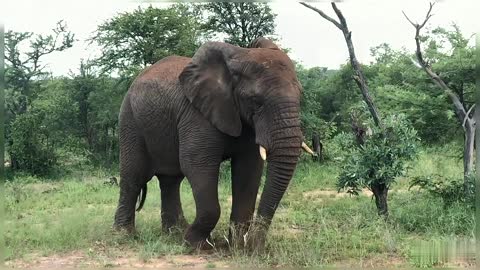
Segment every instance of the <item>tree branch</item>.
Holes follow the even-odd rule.
[[[304,2],[300,2],[300,4],[316,12],[325,19],[329,21],[335,25],[335,26],[341,30],[342,30],[342,25],[334,19],[332,18],[322,11]]]
[[[430,13],[432,11],[435,4],[436,3],[429,3],[429,9],[423,22],[421,23],[423,24],[413,23],[410,19],[403,10],[402,12],[406,18],[415,28],[419,28],[420,29],[424,27],[429,19],[434,15]]]
[[[335,3],[336,2],[332,2],[331,4],[333,9],[335,12],[340,21],[341,27],[342,25],[341,29],[348,32],[348,28],[345,17],[344,17],[342,13],[337,7]]]
[[[433,8],[435,4],[430,2],[429,9],[424,20],[421,24],[417,23],[413,23],[411,19],[408,17],[404,11],[402,11],[405,17],[412,25],[415,29],[416,56],[419,64],[422,68],[427,74],[434,82],[438,86],[448,95],[454,105],[455,111],[460,123],[465,123],[465,118],[469,118],[467,113],[457,94],[451,89],[447,85],[440,77],[440,76],[431,69],[430,65],[426,62],[424,58],[421,50],[420,31],[426,24],[433,15],[431,13]]]
[[[469,115],[474,108],[476,104],[473,104],[469,110],[467,112],[465,117],[464,118],[462,125],[463,128],[465,128],[465,124],[468,119],[470,118]]]
[[[330,17],[320,10],[303,2],[299,2],[304,6],[317,12],[321,16],[327,20],[333,23],[337,28],[341,30],[344,36],[347,46],[349,54],[350,60],[351,65],[355,73],[353,76],[353,78],[360,90],[364,101],[367,105],[371,115],[374,121],[376,126],[382,127],[382,122],[381,122],[378,110],[375,105],[372,98],[369,93],[369,88],[367,84],[366,79],[363,73],[360,65],[356,57],[354,48],[352,40],[352,35],[349,29],[345,18],[334,2],[331,3],[332,7],[336,14],[339,19],[339,22]]]

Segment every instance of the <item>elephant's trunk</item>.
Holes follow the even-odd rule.
[[[297,156],[284,156],[280,159],[282,160],[274,161],[270,158],[267,167],[267,177],[258,210],[257,214],[268,227],[280,202],[287,188],[292,177],[298,160]]]
[[[302,139],[302,134],[300,128],[299,108],[295,103],[291,106],[277,110],[271,119],[268,144],[266,147],[267,155],[267,177],[256,216],[261,219],[266,227],[268,227],[281,200],[287,188],[292,177],[301,151]]]

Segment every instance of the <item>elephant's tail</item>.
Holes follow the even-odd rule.
[[[144,187],[141,188],[139,196],[139,205],[137,209],[136,210],[136,211],[140,211],[142,208],[144,204],[146,198],[147,192],[147,186],[145,183]]]

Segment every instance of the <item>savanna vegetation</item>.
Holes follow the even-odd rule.
[[[274,219],[265,253],[252,255],[240,249],[219,248],[212,253],[194,255],[206,267],[237,266],[305,266],[338,265],[382,266],[401,265],[426,267],[471,264],[471,259],[456,260],[456,255],[470,254],[474,235],[474,174],[464,175],[465,122],[461,122],[449,94],[443,90],[420,68],[415,51],[395,50],[386,41],[370,49],[375,61],[360,65],[381,119],[381,126],[374,121],[355,80],[356,71],[348,61],[337,70],[320,67],[308,68],[296,63],[298,77],[303,87],[302,106],[302,128],[307,144],[316,132],[323,146],[322,158],[315,160],[303,153],[294,177]],[[5,34],[6,84],[6,137],[7,180],[4,186],[5,202],[5,260],[12,265],[32,265],[42,256],[70,257],[75,264],[110,266],[164,261],[166,265],[190,266],[199,262],[182,256],[191,253],[182,243],[182,232],[163,233],[160,224],[160,198],[157,180],[150,181],[148,198],[136,221],[139,234],[135,237],[114,233],[111,227],[118,196],[118,188],[112,178],[118,178],[118,112],[124,95],[133,79],[142,69],[170,54],[191,56],[202,42],[212,39],[223,40],[244,47],[260,34],[281,42],[281,37],[275,33],[275,15],[267,3],[211,3],[202,4],[174,4],[167,8],[143,7],[117,15],[99,25],[90,42],[103,48],[99,58],[85,60],[67,76],[52,76],[44,61],[45,55],[67,50],[78,41],[68,27],[68,22],[60,21],[49,35],[10,31]],[[474,48],[469,35],[454,24],[447,27],[429,26],[421,32],[423,56],[430,68],[438,74],[466,110],[466,118],[473,114],[475,78]],[[221,245],[227,235],[231,193],[229,163],[224,162],[222,169],[219,193],[222,209],[221,220],[214,231],[213,240]],[[194,218],[194,203],[188,181],[183,181],[181,192],[185,215],[189,222]],[[379,184],[388,186],[388,210],[378,206],[371,192]],[[457,244],[457,250],[451,250],[451,243]]]

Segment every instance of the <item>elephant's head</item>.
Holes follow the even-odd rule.
[[[200,47],[192,59],[191,63],[184,69],[179,78],[186,96],[191,103],[220,131],[231,136],[239,136],[246,125],[254,129],[257,143],[262,157],[267,160],[267,179],[258,210],[257,215],[265,220],[268,227],[278,205],[292,177],[301,151],[302,141],[302,133],[300,127],[300,104],[301,86],[297,78],[294,65],[287,55],[271,41],[261,37],[252,42],[249,48],[243,48],[220,42],[209,42]]]

